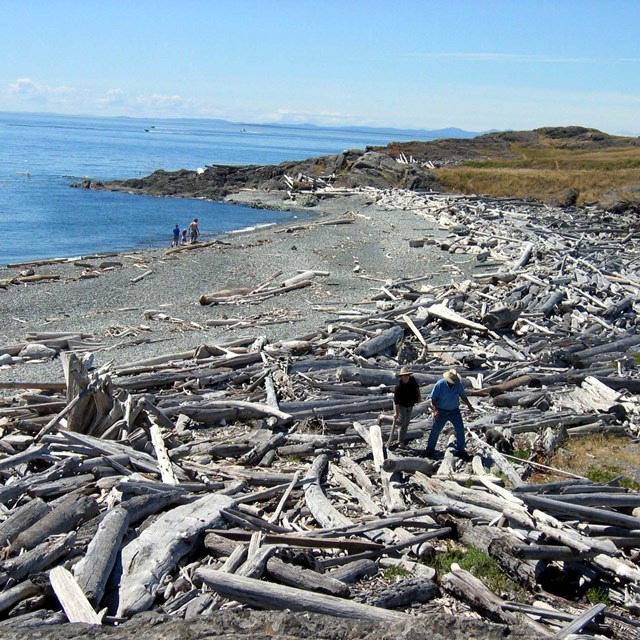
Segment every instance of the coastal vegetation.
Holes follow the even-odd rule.
[[[629,442],[628,438],[597,434],[582,437],[572,438],[565,442],[555,455],[552,466],[586,477],[593,482],[602,483],[609,483],[614,482],[620,486],[636,491],[640,490],[640,466],[637,462],[640,458],[640,446],[636,443]],[[550,477],[543,480],[548,481]]]
[[[550,201],[569,190],[575,191],[575,205],[595,204],[602,201],[611,189],[621,190],[633,184],[640,185],[640,147],[620,148],[615,147],[588,151],[560,148],[549,144],[538,148],[512,144],[510,148],[514,158],[490,158],[479,160],[468,160],[459,165],[449,165],[434,170],[437,180],[446,190],[468,194],[473,193],[504,197],[529,198],[544,201]]]
[[[559,206],[584,205],[599,205],[606,210],[619,211],[638,208],[640,200],[640,138],[611,135],[595,129],[576,126],[562,127],[546,127],[530,131],[509,131],[489,133],[469,140],[444,139],[427,142],[390,143],[385,150],[395,157],[403,157],[429,166],[437,189],[448,192],[536,200]]]
[[[461,568],[470,572],[485,583],[489,588],[498,593],[507,592],[514,594],[522,592],[519,586],[505,574],[495,559],[472,544],[467,546],[449,542],[447,546],[447,550],[439,554],[436,563],[438,575],[443,575],[450,571],[452,564],[457,563]]]

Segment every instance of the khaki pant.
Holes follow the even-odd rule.
[[[398,417],[396,421],[396,425],[398,432],[397,439],[400,444],[404,444],[409,423],[410,422],[413,408],[413,406],[406,406],[398,405]]]

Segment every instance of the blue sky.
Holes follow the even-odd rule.
[[[204,117],[246,122],[316,123],[322,125],[357,125],[430,129],[454,126],[476,131],[574,124],[599,128],[610,133],[640,135],[640,0],[95,0],[0,0],[0,111],[46,112],[141,117]]]

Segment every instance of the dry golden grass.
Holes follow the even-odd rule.
[[[575,189],[578,193],[578,204],[586,204],[600,201],[605,192],[614,188],[618,189],[633,184],[640,185],[640,147],[617,147],[593,151],[580,151],[554,148],[546,146],[542,148],[528,148],[512,145],[511,150],[517,157],[513,159],[492,159],[468,162],[458,166],[444,167],[435,171],[438,181],[448,190],[461,193],[530,198],[546,201],[568,189]]]
[[[632,442],[629,438],[613,436],[595,435],[577,438],[569,438],[557,452],[551,464],[555,468],[588,478],[595,482],[605,483],[619,476],[624,476],[623,485],[636,489],[640,486],[640,445]],[[546,475],[536,474],[536,482],[566,479],[566,476],[550,474]]]

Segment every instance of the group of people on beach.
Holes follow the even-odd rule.
[[[442,378],[435,383],[430,393],[431,408],[433,413],[433,422],[425,453],[427,457],[434,458],[436,451],[436,446],[440,435],[447,422],[451,423],[455,432],[457,455],[463,459],[467,459],[468,455],[466,451],[464,424],[460,409],[460,401],[466,404],[470,411],[474,413],[474,408],[469,401],[461,381],[461,377],[455,369],[451,369],[444,373]],[[399,379],[394,391],[394,421],[389,440],[389,446],[404,446],[408,427],[414,406],[422,400],[419,384],[409,367],[402,367],[397,375]],[[397,439],[391,441],[397,427]]]
[[[171,246],[174,247],[187,244],[187,234],[189,234],[190,243],[193,244],[197,242],[200,234],[199,230],[198,217],[193,220],[186,229],[180,230],[180,227],[177,223],[173,229],[173,234]]]

